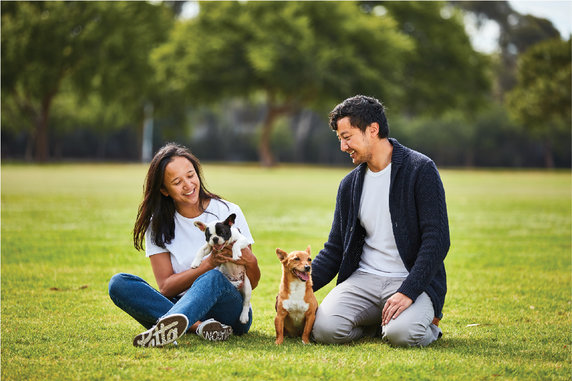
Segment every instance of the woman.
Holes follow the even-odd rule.
[[[134,346],[163,346],[173,342],[188,331],[195,332],[207,340],[226,340],[231,333],[240,335],[248,331],[252,323],[252,309],[247,324],[241,324],[238,319],[242,309],[242,295],[220,271],[211,271],[221,264],[231,260],[231,249],[227,247],[220,252],[214,252],[203,260],[198,268],[190,268],[197,250],[205,243],[205,235],[194,224],[195,220],[205,223],[226,219],[232,213],[236,214],[236,225],[251,244],[242,251],[242,257],[233,263],[244,265],[254,290],[260,278],[260,272],[257,261],[251,250],[253,240],[243,213],[239,207],[208,191],[205,187],[198,159],[185,148],[175,144],[168,144],[157,152],[151,163],[147,174],[143,200],[139,208],[133,234],[135,249],[142,250],[144,240],[146,254],[150,261],[159,291],[137,276],[122,273],[114,275],[109,284],[109,294],[115,304],[138,321],[148,330],[136,336],[133,342]]]

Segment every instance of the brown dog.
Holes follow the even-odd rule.
[[[310,246],[304,251],[294,251],[289,254],[277,247],[276,253],[282,264],[282,278],[276,305],[277,314],[275,319],[276,337],[276,344],[282,344],[285,335],[292,337],[302,336],[302,340],[304,344],[309,343],[309,338],[315,319],[316,311],[318,307],[317,300],[312,289],[311,268]]]

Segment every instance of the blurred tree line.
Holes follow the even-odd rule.
[[[2,84],[2,158],[42,161],[57,159],[140,160],[145,140],[155,150],[166,141],[176,141],[190,147],[202,160],[258,161],[265,166],[280,162],[349,164],[327,124],[327,114],[338,102],[357,93],[375,96],[386,104],[392,137],[433,157],[438,165],[570,167],[571,47],[548,20],[516,13],[507,2],[360,2],[192,2],[199,12],[183,18],[185,2],[1,2]],[[465,16],[470,13],[479,23],[491,19],[500,25],[499,52],[487,56],[474,50],[465,29]]]

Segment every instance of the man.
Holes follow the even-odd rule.
[[[327,284],[337,275],[337,285],[324,299],[318,310],[313,332],[313,339],[322,343],[342,343],[381,333],[384,339],[397,346],[425,346],[437,340],[443,333],[437,326],[442,314],[446,290],[446,276],[443,262],[450,246],[448,222],[444,190],[437,168],[429,158],[400,144],[394,139],[388,138],[389,130],[383,106],[376,98],[357,95],[336,106],[330,114],[330,126],[337,134],[342,152],[347,152],[357,167],[341,181],[338,191],[334,218],[328,240],[313,262],[312,276],[315,291]]]

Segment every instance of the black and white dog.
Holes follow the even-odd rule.
[[[233,226],[237,215],[233,213],[223,222],[217,221],[206,224],[199,221],[195,221],[195,226],[205,233],[207,243],[198,250],[190,267],[197,268],[200,264],[203,258],[212,252],[213,250],[220,251],[229,244],[233,244],[232,249],[233,254],[231,259],[238,260],[242,255],[241,249],[248,247],[249,244],[245,236],[240,233],[239,229]],[[250,281],[246,274],[246,270],[245,266],[236,264],[232,262],[227,262],[220,265],[219,269],[229,280],[243,294],[243,308],[239,319],[242,324],[246,324],[249,318],[248,315],[249,311],[252,288]]]

